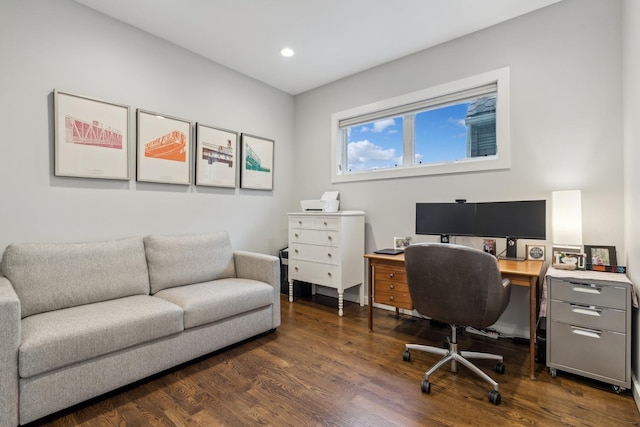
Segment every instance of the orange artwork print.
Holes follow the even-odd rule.
[[[167,160],[181,162],[186,162],[186,138],[185,134],[179,131],[173,131],[145,144],[145,157]]]

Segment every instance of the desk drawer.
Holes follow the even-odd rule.
[[[567,301],[579,304],[620,309],[625,311],[626,307],[626,289],[624,286],[606,285],[601,284],[569,280],[559,280],[554,278],[550,278],[549,289],[550,287],[550,299]]]
[[[578,305],[563,301],[551,300],[551,315],[554,321],[566,323],[574,325],[623,333],[627,332],[626,330],[626,312],[622,310],[589,306]]]
[[[376,287],[374,293],[374,302],[389,305],[400,308],[403,308],[411,310],[413,308],[412,303],[409,293],[396,290],[394,291],[390,291]]]
[[[549,360],[560,369],[567,367],[571,372],[581,371],[591,376],[595,375],[620,381],[625,381],[626,367],[626,335],[619,333],[595,329],[581,328],[564,323],[552,321],[548,332],[550,337],[549,346],[550,356]]]
[[[406,271],[404,267],[400,267],[384,265],[376,265],[375,268],[375,277],[374,275],[376,286],[379,282],[384,281],[393,282],[398,284],[402,284],[406,287],[407,286]]]

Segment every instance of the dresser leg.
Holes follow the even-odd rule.
[[[289,302],[293,302],[293,280],[289,280]]]
[[[338,312],[339,316],[343,316],[343,292],[338,292]]]

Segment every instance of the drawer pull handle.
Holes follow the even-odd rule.
[[[300,225],[302,225],[302,221],[299,220],[298,223]]]
[[[327,273],[329,277],[332,277],[332,273],[330,272]]]
[[[394,301],[394,296],[393,295],[389,297],[390,302],[391,301]]]
[[[298,271],[300,269],[297,267],[298,266],[294,267],[295,271]]]
[[[299,252],[299,250],[297,249],[295,249],[295,253],[298,254]]]
[[[325,221],[323,222],[324,226],[327,226],[329,224]]]
[[[601,288],[594,286],[593,285],[589,286],[578,285],[573,287],[572,290],[576,292],[586,293],[591,294],[601,294]]]
[[[394,278],[394,273],[390,273],[389,276],[390,278]]]
[[[572,309],[572,313],[573,312],[577,314],[582,314],[592,316],[600,317],[601,315],[601,310],[594,307],[585,307],[573,305],[571,305]]]
[[[395,289],[395,285],[393,284],[392,284],[388,287],[392,290]]]
[[[329,253],[326,255],[330,258],[333,256],[331,255],[333,254]]]
[[[332,240],[332,236],[328,236],[328,240],[331,241]]]
[[[581,328],[576,327],[572,326],[572,333],[575,334],[591,338],[600,338],[601,334],[601,332],[599,331]]]
[[[298,233],[295,233],[294,235],[296,238],[299,237]]]

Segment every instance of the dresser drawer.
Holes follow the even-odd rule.
[[[295,243],[290,245],[289,250],[289,259],[305,260],[310,261],[314,261],[327,264],[332,264],[336,265],[339,264],[340,258],[340,248],[331,246],[323,246]]]
[[[550,298],[554,300],[559,300],[571,302],[579,304],[620,309],[625,311],[627,303],[626,298],[627,291],[624,286],[606,285],[601,284],[569,280],[559,280],[551,278],[549,283],[550,293]]]
[[[289,228],[302,229],[336,230],[338,230],[340,226],[340,218],[331,217],[303,216],[295,216],[289,218]]]
[[[337,288],[340,281],[340,270],[338,266],[294,259],[289,259],[289,265],[288,270],[289,278],[293,280],[298,280],[312,283],[330,287]]]
[[[551,300],[550,312],[554,321],[562,322],[572,325],[618,332],[622,333],[626,333],[626,312],[622,310],[574,304],[562,301]]]
[[[626,346],[626,335],[619,333],[596,329],[582,328],[559,322],[554,321],[550,323],[549,340],[549,355],[554,367],[561,369],[565,367],[574,372],[579,371],[590,376],[594,375],[619,381],[626,381],[626,359],[627,355]]]
[[[301,243],[318,245],[329,246],[337,246],[339,243],[339,238],[338,231],[332,230],[299,229],[291,229],[289,237],[290,244],[297,243]]]

